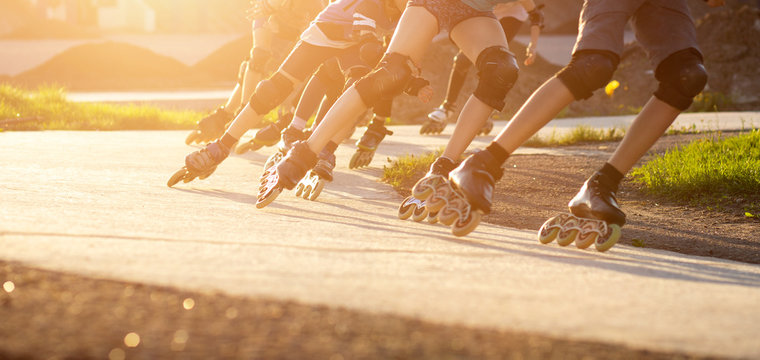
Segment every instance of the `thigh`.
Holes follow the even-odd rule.
[[[495,46],[501,46],[508,49],[508,44],[503,30],[500,24],[495,18],[487,17],[473,17],[459,23],[451,30],[450,37],[454,42],[467,57],[471,60],[473,64],[477,64],[477,59],[479,55],[484,49]]]
[[[337,55],[339,51],[339,49],[314,45],[303,41],[299,41],[281,65],[278,71],[282,71],[286,73],[300,81],[303,81],[313,74],[322,63],[326,60]]]
[[[638,41],[647,52],[651,62],[655,67],[668,56],[680,50],[691,48],[699,49],[697,42],[695,25],[691,17],[689,9],[685,0],[648,0],[638,9],[632,18],[632,24]]]
[[[433,14],[422,6],[410,6],[406,8],[399,21],[399,23],[389,45],[387,52],[409,56],[416,65],[420,66],[428,45],[431,43],[438,31],[438,24],[437,20]]]
[[[585,0],[580,16],[578,36],[572,53],[582,50],[603,50],[612,52],[621,56],[624,45],[624,31],[626,23],[645,0]]]

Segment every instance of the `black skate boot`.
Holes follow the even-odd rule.
[[[335,154],[324,150],[319,154],[319,159],[313,171],[318,175],[320,179],[327,181],[333,181],[333,170],[336,164],[336,158]]]
[[[571,214],[560,214],[549,219],[543,224],[538,233],[538,240],[546,245],[556,239],[559,245],[566,246],[574,242],[578,248],[584,249],[594,244],[596,249],[601,252],[608,250],[616,244],[621,234],[621,227],[625,224],[626,216],[619,208],[615,196],[618,186],[617,181],[612,180],[601,172],[597,172],[586,181],[580,191],[568,204]]]
[[[216,141],[208,144],[205,148],[191,153],[185,159],[185,166],[176,172],[170,179],[167,184],[170,188],[180,181],[189,182],[195,179],[196,177],[202,180],[210,176],[215,171],[217,166],[225,159],[229,156],[230,149],[220,142]]]
[[[279,194],[284,189],[293,189],[306,174],[310,170],[315,166],[318,160],[317,155],[310,150],[305,142],[296,142],[288,152],[285,157],[265,172],[258,196],[256,208],[262,208],[272,202]]]
[[[360,139],[356,144],[357,148],[349,163],[349,168],[352,169],[368,166],[373,158],[376,150],[384,138],[388,135],[392,135],[394,133],[385,127],[385,119],[379,118],[375,118]]]
[[[281,132],[290,124],[293,114],[285,114],[276,121],[265,126],[256,132],[253,139],[249,140],[248,142],[242,143],[236,147],[235,152],[237,154],[242,154],[248,151],[256,151],[263,147],[276,145],[281,137]]]
[[[219,107],[214,112],[197,122],[197,128],[194,130],[187,136],[185,141],[188,146],[194,143],[205,143],[216,140],[224,134],[226,124],[230,122],[233,118],[233,114],[228,112],[224,107]]]
[[[620,209],[617,203],[615,194],[619,185],[610,180],[602,174],[597,172],[586,181],[580,191],[568,204],[569,209],[574,215],[578,217],[602,220],[609,224],[615,224],[621,227],[626,223],[626,216]]]
[[[496,182],[502,177],[503,173],[499,163],[490,152],[483,150],[470,156],[466,159],[455,169],[449,174],[449,178],[453,186],[459,190],[466,198],[474,210],[478,210],[486,214],[490,214],[493,192]]]

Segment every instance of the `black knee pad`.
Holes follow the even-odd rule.
[[[475,65],[478,70],[479,82],[477,87],[474,92],[474,96],[486,104],[495,109],[501,111],[505,104],[505,99],[507,94],[517,81],[519,69],[514,55],[508,51],[505,47],[499,46],[495,46],[484,49],[478,57]]]
[[[381,43],[373,41],[365,43],[361,46],[359,51],[360,55],[360,59],[368,65],[374,67],[379,61],[384,53],[384,49]]]
[[[261,48],[254,48],[250,51],[250,58],[249,62],[250,70],[262,74],[266,72],[266,65],[271,57],[271,53],[268,51]]]
[[[277,106],[281,104],[290,94],[293,90],[293,83],[283,75],[278,72],[270,77],[260,82],[251,96],[249,102],[251,106],[260,116],[268,113]]]
[[[607,85],[611,79],[619,63],[619,58],[615,53],[604,51],[582,50],[574,53],[571,62],[556,75],[571,92],[576,100],[586,99],[591,97],[594,91]]]
[[[669,56],[658,65],[654,75],[659,82],[659,86],[654,94],[657,98],[682,111],[687,109],[692,103],[694,97],[702,91],[707,82],[707,73],[703,65],[703,60],[699,51],[693,48],[683,50],[679,51]]]
[[[242,61],[240,65],[239,70],[237,81],[238,84],[242,85],[244,80],[245,74],[248,69],[249,58],[246,58],[246,59]]]
[[[347,72],[345,82],[345,86],[346,88],[365,76],[369,74],[372,70],[372,68],[365,66],[352,66]]]
[[[365,77],[356,82],[355,86],[362,100],[366,106],[372,106],[377,98],[391,98],[402,93],[406,89],[413,78],[415,78],[415,69],[409,57],[396,53],[390,53],[385,55],[376,69]]]

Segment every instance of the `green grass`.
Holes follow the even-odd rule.
[[[633,170],[631,174],[635,182],[641,185],[652,194],[680,202],[695,203],[714,209],[720,209],[730,203],[744,202],[745,217],[756,217],[760,211],[760,130],[753,130],[748,133],[726,138],[715,137],[695,141],[687,145],[672,150]]]
[[[423,154],[418,156],[412,155],[407,155],[400,157],[393,161],[388,158],[389,166],[384,166],[383,172],[381,180],[389,184],[395,188],[400,188],[404,182],[410,180],[418,173],[427,171],[432,163],[439,157],[442,152],[442,149],[438,151]]]
[[[22,130],[152,130],[175,129],[192,129],[194,125],[204,114],[192,111],[166,111],[154,107],[130,105],[126,106],[91,103],[76,103],[68,101],[64,89],[50,86],[40,88],[32,93],[7,85],[0,85],[0,121],[7,120],[30,118],[37,118],[37,120],[7,125],[5,129]]]
[[[587,126],[582,125],[572,129],[569,133],[558,134],[555,130],[548,137],[535,135],[523,144],[523,146],[532,147],[545,147],[569,145],[581,143],[619,141],[625,134],[625,130],[621,128],[597,129]]]

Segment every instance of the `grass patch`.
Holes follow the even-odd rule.
[[[388,159],[390,165],[384,166],[381,180],[389,184],[397,189],[403,186],[404,183],[412,180],[416,180],[416,174],[427,172],[431,164],[439,157],[443,150],[436,151],[416,156],[414,155],[406,155],[393,160]]]
[[[725,207],[733,207],[737,204],[742,204],[744,210],[742,215],[751,218],[760,213],[760,130],[753,130],[748,133],[721,139],[720,135],[710,138],[698,140],[684,146],[673,149],[632,171],[633,180],[644,187],[651,194],[680,202],[702,205],[710,209],[721,210]]]
[[[547,137],[536,134],[523,144],[523,146],[532,147],[545,147],[571,145],[580,143],[617,141],[623,138],[625,134],[625,130],[621,128],[597,129],[588,126],[582,125],[572,129],[569,133],[558,134],[555,130]]]
[[[67,101],[65,91],[61,88],[50,86],[42,87],[32,93],[4,84],[0,86],[0,127],[16,130],[147,130],[192,129],[194,125],[204,114],[192,111],[170,111],[148,106],[126,105],[114,105],[94,103],[78,103]]]

